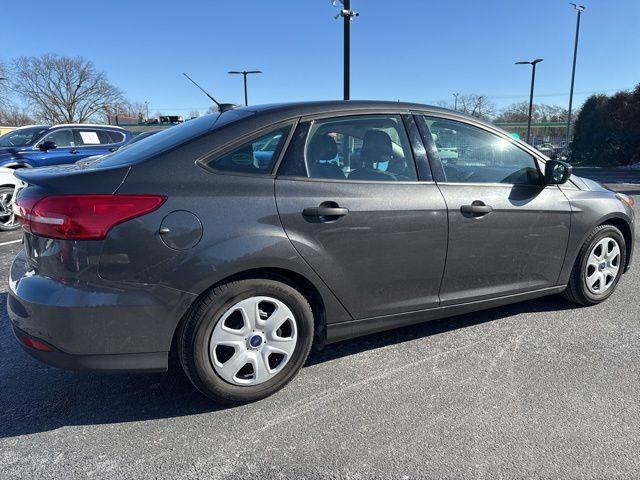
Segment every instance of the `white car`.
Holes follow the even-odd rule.
[[[16,183],[13,169],[9,168],[0,167],[0,231],[6,231],[18,229],[19,225],[16,219],[13,210],[12,200],[13,200]]]

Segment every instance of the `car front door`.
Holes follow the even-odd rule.
[[[508,136],[483,125],[453,118],[417,116],[416,120],[423,135],[431,159],[435,178],[448,206],[449,228],[448,254],[440,294],[443,306],[543,289],[556,286],[565,256],[570,229],[571,208],[568,200],[558,186],[545,186],[537,159]]]
[[[447,238],[447,208],[438,188],[432,180],[425,152],[412,117],[392,114],[339,116],[327,118],[304,119],[299,123],[278,171],[275,188],[277,205],[282,223],[294,247],[341,301],[354,318],[359,319],[413,311],[434,307],[439,304],[438,292],[445,262]]]
[[[34,167],[71,163],[77,160],[76,155],[78,149],[76,145],[72,129],[68,128],[57,129],[46,135],[37,143],[36,147],[25,155],[28,159],[29,164]],[[46,141],[50,141],[56,144],[56,148],[45,151],[40,150],[39,145]]]

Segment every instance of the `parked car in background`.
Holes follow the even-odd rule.
[[[129,146],[147,138],[163,130],[154,130],[152,131],[148,131],[142,132],[138,134],[131,134],[133,135],[128,142],[121,146],[118,150]],[[78,165],[83,166],[87,166],[98,159],[104,155],[93,155],[74,162]]]
[[[13,169],[0,167],[0,231],[7,231],[19,228],[19,224],[13,212],[13,200],[16,182]]]
[[[0,167],[17,168],[46,166],[73,163],[80,159],[95,155],[103,155],[116,150],[131,138],[131,133],[119,127],[101,125],[68,124],[52,126],[41,125],[22,127],[0,136]]]
[[[261,399],[285,386],[304,364],[313,343],[318,347],[351,337],[559,293],[581,305],[594,305],[607,300],[630,265],[634,240],[633,199],[571,174],[571,165],[544,157],[539,151],[481,120],[440,108],[396,102],[350,101],[251,106],[208,115],[173,127],[87,165],[18,171],[16,210],[25,231],[24,246],[11,267],[7,308],[18,340],[27,352],[44,362],[66,368],[117,371],[165,371],[172,351],[198,390],[219,402],[240,403]]]

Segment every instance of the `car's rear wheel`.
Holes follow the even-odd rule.
[[[178,352],[181,364],[192,383],[203,393],[219,403],[233,404],[251,402],[265,397],[279,390],[291,380],[303,365],[311,348],[314,326],[312,310],[306,298],[299,292],[287,284],[269,279],[246,279],[221,285],[211,290],[191,312],[180,329],[178,341]]]
[[[564,293],[565,298],[575,303],[588,306],[600,303],[613,294],[623,272],[626,261],[626,243],[624,237],[618,228],[612,225],[605,224],[594,229],[585,241],[581,249],[573,269],[567,290]]]

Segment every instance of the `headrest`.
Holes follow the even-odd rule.
[[[392,142],[390,137],[387,133],[380,130],[368,130],[364,137],[360,155],[361,161],[369,163],[375,163],[381,161],[381,156],[393,156]]]
[[[308,150],[310,159],[315,162],[334,159],[337,155],[337,144],[333,137],[328,134],[322,134],[313,137],[309,144],[309,148]]]

